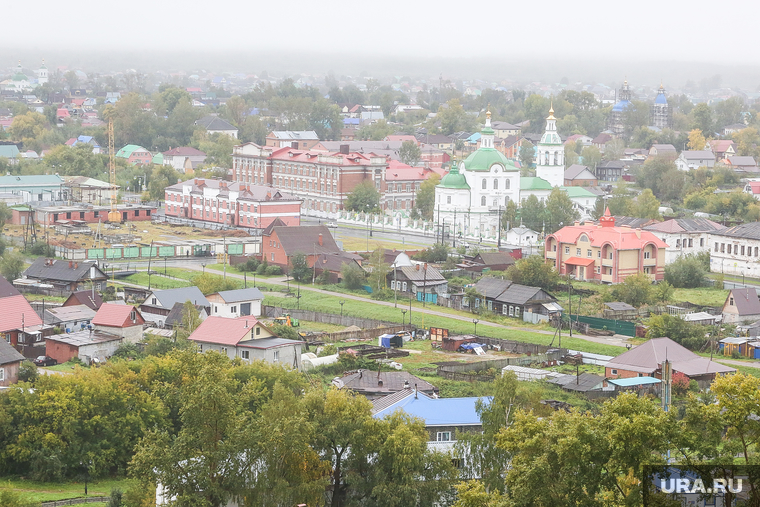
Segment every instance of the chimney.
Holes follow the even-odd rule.
[[[420,265],[418,264],[415,265],[415,270],[418,271],[419,271],[420,267]]]
[[[414,385],[415,391],[415,399],[419,398],[418,397],[418,387],[416,383],[415,382],[415,387]]]
[[[341,144],[339,150],[340,154],[348,155],[349,153],[349,145],[347,144]]]
[[[78,262],[76,263],[74,263],[74,269],[77,269],[78,267]]]
[[[245,328],[246,328],[250,327],[248,325],[248,321],[246,318],[245,323]]]
[[[320,246],[323,246],[323,235],[320,233],[318,237],[318,242]]]
[[[363,371],[361,368],[359,371],[359,378],[362,378],[363,376]]]
[[[575,225],[576,227],[580,225],[580,223],[577,219],[574,223],[574,227]]]
[[[73,266],[73,261],[70,260],[69,263],[69,268],[72,268]]]
[[[383,386],[383,382],[382,380],[378,380],[378,387],[382,387]]]
[[[409,387],[409,382],[410,381],[406,380],[404,382],[404,389],[408,389]]]

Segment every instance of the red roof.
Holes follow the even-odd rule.
[[[251,316],[247,316],[235,318],[227,318],[216,316],[208,316],[189,337],[190,340],[199,341],[224,345],[236,345],[249,334],[255,325],[259,323],[255,317]]]
[[[2,298],[2,306],[3,310],[0,314],[0,332],[5,332],[17,329],[27,328],[31,326],[42,325],[41,319],[33,309],[23,295],[19,295]]]
[[[56,113],[58,117],[69,117],[70,115],[68,109],[62,108],[58,108]]]
[[[121,328],[141,325],[145,322],[138,309],[133,306],[129,305],[110,303],[104,303],[97,312],[92,321],[92,325],[97,325],[109,327],[117,327]],[[130,317],[132,311],[136,311],[136,320],[132,321]]]
[[[626,227],[620,227],[614,226],[614,219],[609,214],[609,209],[607,209],[604,216],[600,220],[600,225],[590,224],[566,226],[549,236],[562,243],[571,244],[576,244],[583,233],[587,235],[592,246],[601,247],[605,244],[610,244],[617,250],[638,250],[651,243],[658,248],[667,248],[666,243],[659,239],[652,232]]]
[[[4,333],[16,329],[27,328],[30,326],[37,326],[42,325],[42,321],[23,295],[19,294],[18,296],[11,296],[3,299],[3,310],[0,314],[0,333]]]
[[[589,265],[594,264],[595,260],[592,258],[571,257],[564,262],[567,264],[585,266]]]
[[[402,162],[394,160],[390,160],[386,169],[386,181],[406,181],[410,180],[415,181],[420,181],[428,179],[433,173],[431,170],[420,167],[412,167]]]
[[[323,161],[319,164],[350,166],[358,166],[367,165],[371,162],[369,157],[377,156],[373,153],[367,153],[365,154],[354,152],[347,154],[342,154],[338,152],[329,153],[318,151],[303,150],[290,147],[285,147],[273,152],[270,158],[273,160],[279,160],[295,162],[316,162],[320,157],[325,157],[338,158],[343,159],[339,162]]]
[[[760,194],[760,181],[752,181],[748,182],[748,186],[749,185],[752,192],[752,194]]]

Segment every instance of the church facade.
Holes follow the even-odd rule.
[[[510,201],[520,202],[520,171],[507,157],[494,148],[495,133],[491,126],[491,114],[488,110],[484,127],[481,131],[481,143],[480,148],[468,156],[464,161],[454,162],[448,174],[444,176],[436,189],[434,220],[457,237],[495,237],[498,233],[501,214]]]
[[[668,103],[663,85],[661,84],[656,98],[650,109],[650,126],[656,127],[660,129],[669,128],[672,126],[672,113]]]
[[[554,111],[552,106],[547,122],[545,131],[537,146],[536,177],[544,179],[553,187],[558,186],[562,186],[564,182],[565,163],[564,156],[564,145],[557,131],[556,120],[554,116]]]

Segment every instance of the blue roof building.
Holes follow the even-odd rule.
[[[411,386],[400,391],[373,401],[373,416],[380,419],[400,410],[409,415],[423,420],[429,433],[429,442],[452,442],[456,440],[456,432],[477,432],[482,431],[482,423],[476,409],[476,404],[479,399],[489,403],[491,398],[470,397],[466,398],[435,398],[416,391]]]

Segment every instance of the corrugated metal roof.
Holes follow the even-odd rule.
[[[374,417],[379,419],[400,410],[414,417],[422,418],[425,422],[425,426],[453,426],[478,425],[482,424],[476,409],[476,401],[481,400],[490,402],[490,398],[432,398],[420,396],[415,397],[412,389],[410,395],[388,407],[375,413]]]
[[[627,387],[639,385],[647,385],[660,384],[662,381],[659,379],[652,377],[630,377],[632,378],[616,379],[608,379],[607,381],[612,384],[622,387]]]
[[[256,300],[263,300],[264,297],[260,290],[256,288],[245,288],[243,289],[221,291],[217,293],[226,303]]]
[[[3,365],[11,363],[19,362],[24,360],[24,356],[20,353],[11,345],[3,339],[0,339],[0,365]]]

